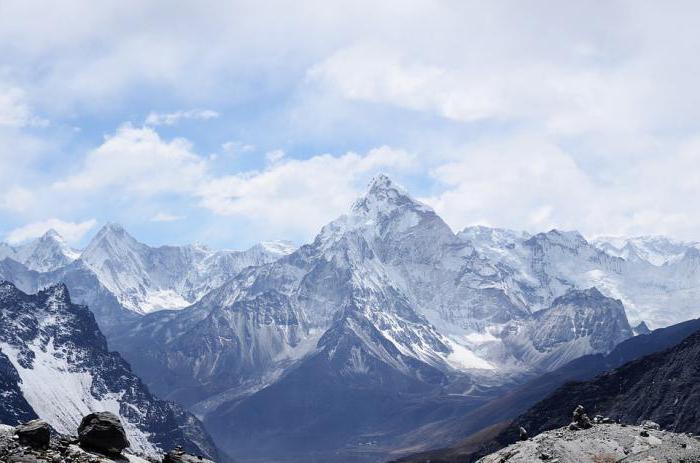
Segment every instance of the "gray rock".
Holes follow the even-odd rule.
[[[478,463],[533,463],[539,461],[566,463],[590,463],[613,462],[638,463],[663,462],[700,462],[700,448],[695,440],[687,435],[668,432],[662,435],[657,431],[648,431],[639,426],[622,426],[615,423],[604,426],[595,426],[572,433],[561,428],[545,432],[532,437],[526,441],[516,443],[497,452],[482,458]],[[639,438],[641,433],[646,433],[648,437]],[[543,460],[543,455],[547,455],[548,459]]]
[[[200,456],[196,456],[186,453],[179,447],[171,451],[166,454],[163,459],[163,463],[213,463],[212,461],[204,458]]]
[[[528,439],[528,437],[529,437],[526,429],[522,427],[520,427],[519,430],[519,439],[523,441]]]
[[[96,412],[88,415],[83,418],[78,429],[79,441],[81,446],[107,453],[113,453],[118,454],[125,448],[130,446],[121,422],[117,416],[110,412]]]
[[[642,421],[641,425],[644,429],[659,430],[660,430],[660,425],[657,423],[653,421],[649,420],[646,420]]]
[[[28,422],[28,423],[20,425],[15,428],[15,433],[18,437],[20,442],[24,445],[28,445],[35,448],[44,448],[48,447],[50,440],[50,427],[45,421],[36,419]]]
[[[576,425],[577,429],[588,429],[592,427],[593,423],[585,412],[583,405],[578,405],[573,413],[573,420],[572,424]]]

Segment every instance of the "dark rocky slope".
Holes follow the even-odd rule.
[[[59,432],[69,432],[76,427],[81,416],[91,411],[110,410],[122,419],[135,449],[145,454],[153,454],[180,445],[194,452],[212,457],[216,456],[215,446],[199,421],[176,405],[155,398],[117,352],[109,352],[106,341],[95,322],[95,318],[87,307],[72,303],[65,285],[55,285],[34,295],[25,294],[9,282],[0,282],[0,394],[0,417],[5,424],[14,425],[38,416],[48,422]]]
[[[593,414],[603,414],[624,423],[636,424],[644,420],[651,420],[660,424],[662,428],[677,432],[700,433],[700,346],[700,331],[689,336],[676,346],[665,351],[650,355],[628,363],[619,368],[603,374],[589,381],[568,383],[515,420],[513,425],[498,439],[503,440],[513,436],[515,426],[524,426],[531,435],[566,424],[565,412],[580,403]]]
[[[419,429],[405,445],[412,445],[421,440],[443,440],[446,435],[467,436],[450,447],[404,457],[396,461],[421,463],[429,460],[434,463],[445,462],[462,462],[475,461],[475,453],[484,454],[484,447],[493,450],[513,442],[517,437],[517,427],[508,427],[509,422],[564,384],[571,381],[585,381],[607,371],[612,370],[636,359],[671,348],[700,329],[700,319],[685,322],[665,328],[655,330],[647,335],[636,336],[621,343],[608,355],[588,355],[575,360],[554,371],[533,379],[505,395],[491,401],[467,414],[449,421],[437,423],[431,428]],[[560,422],[554,427],[563,425],[564,418],[560,418]],[[533,428],[531,434],[545,428]]]

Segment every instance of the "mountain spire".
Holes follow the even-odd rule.
[[[366,194],[355,202],[352,207],[352,213],[368,214],[372,215],[393,210],[399,207],[405,207],[412,210],[426,212],[431,210],[429,207],[413,199],[404,188],[395,183],[386,174],[377,174],[370,182]]]

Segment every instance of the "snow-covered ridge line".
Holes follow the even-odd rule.
[[[18,247],[0,243],[0,261],[6,258],[19,262],[29,269],[48,274],[44,279],[55,283],[69,277],[64,276],[85,269],[93,273],[101,285],[114,296],[122,307],[140,314],[166,309],[180,309],[197,301],[206,293],[219,286],[246,267],[271,262],[294,251],[294,246],[289,242],[263,242],[243,251],[225,250],[213,250],[201,245],[168,246],[151,247],[138,241],[130,235],[119,224],[109,223],[99,230],[84,250],[80,251],[69,248],[59,234],[52,230],[40,238]]]

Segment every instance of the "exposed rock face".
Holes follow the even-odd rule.
[[[531,320],[514,324],[504,338],[504,342],[517,358],[521,359],[526,363],[547,370],[552,370],[584,355],[610,352],[617,345],[634,335],[629,324],[621,301],[606,297],[596,287],[583,290],[570,290],[564,295],[555,299],[549,308],[536,312]]]
[[[700,459],[700,441],[685,434],[678,434],[656,430],[646,430],[641,427],[612,424],[599,424],[583,430],[572,431],[565,427],[540,434],[526,441],[516,443],[479,460],[479,463],[530,463],[542,461],[569,463],[643,462],[647,463],[678,462],[692,462]]]
[[[33,420],[25,424],[17,426],[15,430],[15,433],[18,437],[19,442],[30,446],[34,448],[43,448],[48,447],[50,439],[50,428],[48,424],[42,420]]]
[[[117,454],[130,445],[127,439],[126,434],[119,418],[111,412],[96,412],[88,415],[83,418],[78,429],[79,442],[82,447],[93,449],[106,453]]]

